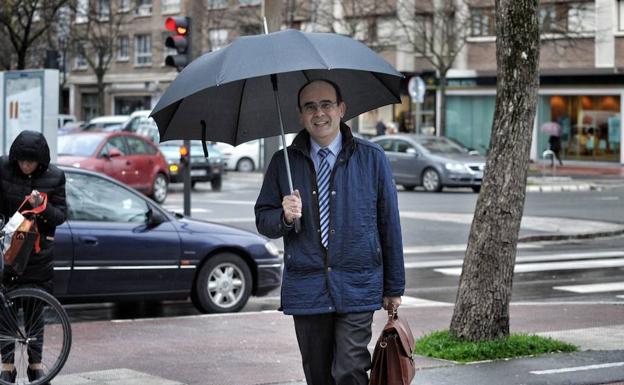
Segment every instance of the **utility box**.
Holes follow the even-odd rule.
[[[32,70],[0,72],[0,155],[8,154],[13,141],[24,129],[43,133],[50,148],[51,161],[56,163],[57,155],[58,113],[59,107],[59,71],[55,69],[47,69],[43,70]]]

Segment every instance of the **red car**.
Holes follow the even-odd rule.
[[[124,132],[86,132],[58,136],[58,163],[103,173],[145,193],[159,203],[163,203],[167,195],[169,179],[168,165],[164,157],[157,147],[148,140],[135,134]]]

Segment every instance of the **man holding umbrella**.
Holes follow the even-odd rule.
[[[275,154],[267,170],[264,182],[255,206],[256,224],[259,232],[271,238],[284,237],[285,247],[281,307],[285,314],[292,314],[307,383],[311,385],[368,385],[367,371],[372,363],[367,347],[371,337],[373,312],[381,308],[398,308],[404,291],[404,269],[401,233],[396,189],[386,156],[378,145],[353,137],[349,127],[341,121],[347,109],[338,86],[329,80],[312,80],[300,88],[298,96],[299,120],[303,128],[287,151],[292,172],[292,193],[284,166],[284,150]],[[300,229],[295,230],[295,220],[301,221]]]

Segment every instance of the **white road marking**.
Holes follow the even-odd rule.
[[[454,252],[465,252],[468,244],[455,244],[453,245],[443,245],[435,246],[437,245],[415,246],[408,246],[403,249],[405,254],[422,254],[431,253]],[[543,248],[543,245],[535,244],[530,244],[522,243],[518,245],[518,249],[532,249]]]
[[[587,233],[603,231],[614,231],[622,229],[621,225],[612,223],[579,219],[547,217],[523,216],[520,228],[546,232],[553,234],[566,234]],[[446,222],[468,225],[472,223],[473,217],[473,213],[461,213],[427,212],[404,211],[400,213],[401,218],[425,220],[431,221]]]
[[[183,208],[184,207],[167,205],[168,206],[162,206],[162,208],[168,211],[180,212],[180,214],[183,210]],[[210,209],[200,208],[191,208],[191,212],[194,213],[210,213],[214,211]]]
[[[537,371],[531,371],[530,374],[541,375],[556,374],[572,372],[602,369],[617,367],[624,366],[624,362],[616,362],[612,363],[601,364],[591,365],[556,369]]]
[[[554,286],[553,290],[567,291],[577,293],[596,293],[618,291],[624,291],[624,282],[614,282],[610,283],[589,284],[581,285]]]
[[[613,258],[611,259],[607,259],[588,261],[552,262],[554,263],[540,263],[516,264],[514,271],[516,273],[521,273],[547,271],[564,270],[596,269],[601,268],[620,267],[624,267],[624,258]],[[460,276],[462,268],[441,268],[434,271],[447,275],[456,276]]]
[[[580,253],[558,254],[549,254],[526,256],[518,256],[516,259],[517,267],[519,263],[530,262],[535,262],[558,261],[563,260],[565,261],[583,259],[596,259],[618,257],[624,257],[624,252],[620,251],[608,251],[606,252],[594,252]],[[463,266],[463,259],[453,259],[451,260],[435,260],[425,261],[409,262],[405,263],[405,268],[425,268],[442,267]]]

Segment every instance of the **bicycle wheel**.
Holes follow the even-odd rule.
[[[3,364],[14,364],[16,377],[14,382],[8,382],[0,379],[0,385],[41,385],[50,381],[60,372],[68,357],[71,345],[71,328],[68,316],[58,301],[51,295],[39,289],[23,288],[6,293],[6,304],[0,304],[3,308],[0,312],[0,354]],[[30,363],[40,363],[45,374],[43,378],[36,380],[30,381],[28,377],[28,368]]]

